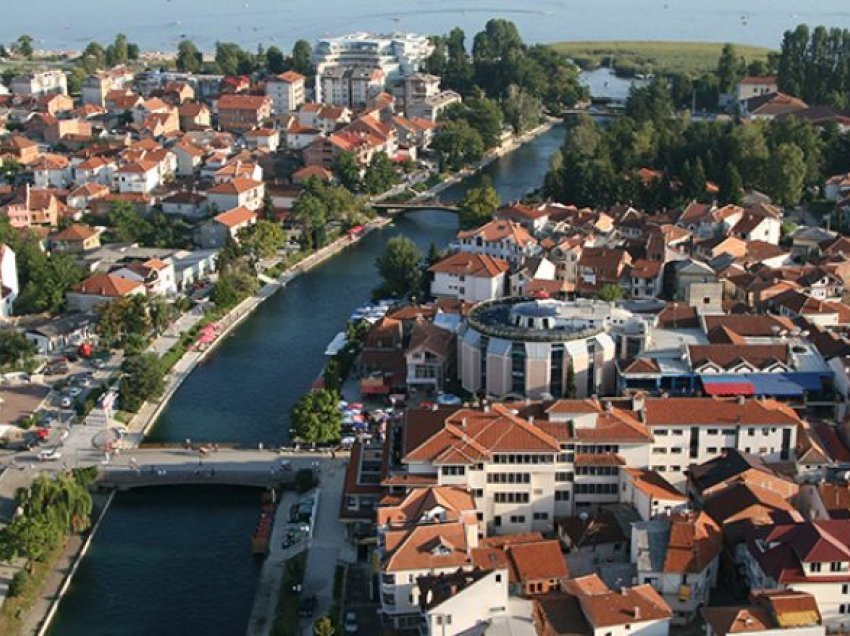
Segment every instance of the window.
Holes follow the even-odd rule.
[[[814,562],[810,564],[810,571],[813,572],[821,572],[821,568],[822,564],[818,562]]]
[[[748,436],[754,436],[755,434],[755,429],[751,427],[752,428],[748,428],[747,431]]]
[[[533,513],[533,519],[536,520],[547,520],[548,518],[548,513],[544,512],[537,512]]]
[[[669,434],[668,433],[667,429],[657,429],[652,432],[657,436],[666,436]]]
[[[502,575],[499,573],[498,572],[495,576],[495,580],[497,583],[501,583],[502,581]]]
[[[444,476],[461,476],[465,474],[465,466],[443,466],[441,469],[441,474]]]
[[[666,454],[667,450],[666,448],[656,447],[655,446],[652,450],[653,455],[654,454]]]
[[[682,429],[673,429],[671,433],[675,436],[682,436],[684,432]]]
[[[473,496],[476,497],[483,497],[484,491],[483,493],[483,489],[474,489],[473,492]]]
[[[839,609],[839,614],[846,614],[850,613],[850,604],[840,604]]]
[[[848,584],[843,584],[842,587],[842,594],[846,595],[849,594],[850,594],[850,585]]]
[[[715,435],[718,434],[719,430],[715,428],[710,428],[707,430],[707,434],[711,435]]]
[[[570,492],[563,490],[555,490],[555,501],[570,501]]]
[[[830,565],[830,572],[839,572],[842,570],[842,566],[841,562],[831,562]]]
[[[525,523],[525,516],[523,515],[513,515],[511,516],[510,517],[510,522],[514,524]]]
[[[707,451],[709,454],[715,454],[718,452],[718,448],[716,447],[709,447],[708,446]]]
[[[494,494],[494,503],[529,503],[529,494],[521,492],[498,492]]]
[[[573,480],[573,473],[569,472],[555,472],[555,482],[568,482]]]

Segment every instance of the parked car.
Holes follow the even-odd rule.
[[[52,461],[60,459],[62,456],[62,452],[60,448],[55,447],[44,449],[39,452],[37,457],[41,461]]]
[[[344,632],[347,634],[354,634],[358,633],[357,618],[355,612],[349,612],[351,611],[345,613],[344,628]]]
[[[62,397],[60,401],[60,406],[63,408],[70,408],[72,405],[72,401],[70,397]]]
[[[317,601],[316,597],[313,595],[309,595],[302,598],[298,606],[298,615],[301,617],[310,617],[314,614]]]

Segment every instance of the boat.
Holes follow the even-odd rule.
[[[260,555],[268,556],[271,536],[277,504],[266,493],[261,504],[260,515],[254,532],[251,541],[252,553]]]

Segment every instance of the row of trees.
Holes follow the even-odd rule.
[[[778,82],[780,90],[799,97],[812,104],[827,105],[839,110],[844,110],[850,107],[850,30],[820,26],[810,29],[808,25],[802,24],[784,33],[778,60]]]
[[[376,153],[363,171],[354,154],[346,151],[341,153],[335,158],[332,169],[342,185],[351,192],[361,192],[369,194],[378,194],[384,192],[400,182],[397,167],[385,153]]]
[[[295,220],[301,225],[303,232],[303,248],[309,250],[320,248],[326,245],[331,236],[328,225],[332,223],[344,227],[353,227],[366,221],[372,213],[354,193],[346,187],[330,185],[318,179],[311,178],[303,185],[306,191],[294,204],[291,212]]]
[[[579,117],[572,123],[561,150],[554,156],[544,184],[544,194],[560,201],[589,206],[608,205],[618,202],[631,202],[647,209],[660,209],[678,205],[692,199],[716,198],[722,203],[737,203],[746,189],[754,188],[765,192],[781,205],[794,206],[804,197],[814,197],[825,176],[850,169],[850,137],[833,125],[818,129],[796,118],[754,122],[745,126],[728,121],[692,122],[686,115],[675,116],[673,100],[666,83],[660,80],[632,92],[625,114],[605,129],[588,117]],[[661,172],[660,178],[640,179],[637,170],[647,168]],[[717,196],[706,191],[706,181],[715,182],[721,190]]]
[[[232,42],[217,42],[215,49],[215,61],[210,66],[204,63],[203,54],[191,40],[183,39],[178,46],[176,62],[178,70],[193,73],[204,71],[233,75],[239,74],[248,75],[258,72],[265,72],[277,74],[292,70],[308,76],[315,73],[311,60],[312,49],[309,43],[303,39],[296,41],[289,55],[284,54],[277,46],[271,46],[266,49],[260,45],[255,53],[244,49]]]
[[[11,562],[20,558],[26,559],[26,573],[30,573],[35,562],[44,560],[61,546],[67,535],[84,531],[89,527],[93,501],[87,487],[96,475],[96,471],[81,469],[68,473],[63,473],[51,478],[43,474],[37,476],[28,489],[19,489],[15,497],[19,512],[9,524],[0,531],[0,560]],[[13,587],[18,591],[21,587],[21,577],[19,574]]]

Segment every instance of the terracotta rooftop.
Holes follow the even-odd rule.
[[[435,273],[444,273],[458,276],[462,275],[483,278],[494,278],[508,271],[509,267],[508,263],[500,259],[493,258],[487,255],[464,252],[457,252],[431,266],[428,271]]]

